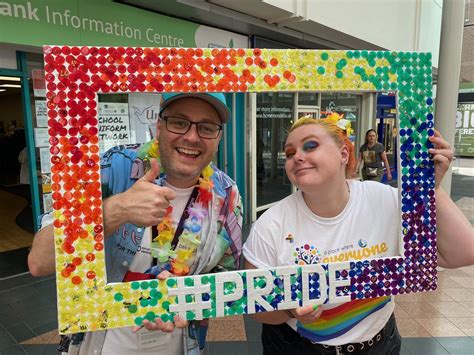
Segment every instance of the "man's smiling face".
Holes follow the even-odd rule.
[[[198,178],[202,171],[210,162],[217,151],[221,135],[214,139],[209,139],[201,138],[198,134],[196,124],[192,125],[187,133],[182,135],[171,132],[167,130],[165,120],[159,119],[157,126],[158,136],[162,168],[166,174],[169,183],[174,186],[180,188],[190,187],[196,183]],[[210,104],[203,100],[196,98],[185,97],[171,103],[162,113],[162,117],[167,117],[171,116],[187,119],[193,122],[206,122],[221,125],[221,120],[216,110]]]

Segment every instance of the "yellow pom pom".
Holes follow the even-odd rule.
[[[341,116],[336,112],[334,112],[327,116],[325,120],[332,123],[336,124],[341,118]]]
[[[156,140],[154,140],[150,146],[147,152],[149,157],[151,158],[155,158],[159,157],[159,148],[158,141]]]
[[[202,172],[203,179],[208,180],[213,175],[214,171],[210,165],[206,166]]]

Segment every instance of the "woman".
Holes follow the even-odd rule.
[[[359,168],[363,160],[364,164],[362,172],[363,180],[372,180],[380,182],[383,176],[383,172],[382,161],[385,167],[388,181],[392,180],[392,177],[386,153],[382,144],[377,141],[377,134],[374,129],[370,129],[366,132],[365,139],[365,143],[360,148],[356,171],[358,175],[360,171]]]
[[[292,126],[285,147],[286,160],[285,169],[290,180],[299,190],[281,201],[264,213],[254,225],[243,249],[247,268],[265,268],[306,263],[325,263],[332,257],[345,253],[368,247],[379,252],[374,258],[398,255],[399,210],[397,189],[371,181],[363,182],[347,179],[355,164],[352,144],[341,129],[331,122],[303,117]],[[371,354],[399,354],[401,341],[393,314],[394,304],[392,297],[381,297],[375,299],[354,301],[336,305],[325,305],[319,308],[309,305],[288,311],[265,312],[252,315],[255,320],[262,323],[262,340],[265,354],[329,354],[359,352]],[[474,235],[470,223],[439,186],[454,154],[448,145],[437,132],[430,140],[436,148],[430,149],[435,165],[438,232],[438,261],[441,266],[452,267],[474,264]],[[303,255],[302,250],[312,250],[312,258]],[[388,248],[371,248],[382,243]],[[357,313],[364,307],[364,316]]]

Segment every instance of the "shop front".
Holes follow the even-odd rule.
[[[2,147],[0,182],[0,197],[2,206],[8,206],[5,211],[7,217],[0,221],[0,253],[17,249],[27,250],[38,227],[38,217],[52,210],[48,124],[44,83],[42,45],[57,44],[100,46],[181,47],[248,47],[248,37],[237,34],[157,14],[107,0],[89,0],[61,1],[57,0],[35,1],[8,0],[0,4],[0,143]],[[154,135],[160,100],[160,94],[104,94],[99,95],[98,109],[102,142],[100,144],[102,151],[116,144],[138,143],[150,140]],[[226,126],[220,148],[215,160],[216,164],[234,178],[244,192],[243,179],[237,172],[244,170],[235,159],[238,139],[242,139],[244,123],[241,118],[244,100],[241,94],[228,94],[227,101],[233,112],[232,121]],[[2,272],[4,268],[0,266],[0,279],[4,276]]]
[[[454,143],[455,153],[456,157],[467,157],[471,158],[474,157],[474,102],[464,102],[462,103],[458,103],[456,118],[455,139]]]
[[[454,146],[455,150],[455,155],[458,157],[463,157],[470,158],[474,157],[474,82],[460,83],[460,90],[458,96],[458,104],[456,117]]]
[[[333,113],[337,113],[340,117],[350,122],[352,132],[349,137],[356,149],[363,143],[362,130],[375,126],[375,93],[369,93],[359,94],[343,92],[283,92],[275,93],[270,92],[266,93],[249,94],[249,111],[247,118],[250,129],[250,147],[255,147],[250,151],[251,160],[249,165],[250,177],[250,209],[251,221],[255,220],[267,209],[296,190],[289,181],[284,170],[285,161],[284,146],[287,133],[292,124],[298,119],[304,116],[316,118],[324,118]],[[252,46],[258,48],[284,49],[292,46],[253,36],[252,41]]]

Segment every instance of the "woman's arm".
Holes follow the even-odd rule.
[[[438,263],[441,267],[449,268],[457,268],[474,264],[474,230],[467,218],[443,189],[440,187],[435,190],[436,195],[437,229]]]
[[[362,154],[359,150],[357,165],[356,166],[356,173],[359,174],[360,172],[360,166],[362,162],[363,158],[362,160]]]
[[[430,138],[430,142],[434,144],[434,148],[429,149],[429,153],[433,155],[433,160],[435,167],[435,189],[437,220],[437,232],[438,262],[440,266],[450,268],[455,268],[474,264],[474,230],[470,223],[459,208],[455,204],[445,191],[439,186],[453,158],[453,151],[450,146],[442,137],[438,131],[435,131],[435,135]]]
[[[391,174],[390,167],[385,150],[381,153],[381,158],[384,164],[386,171],[387,178],[389,181],[392,180],[392,176]]]

